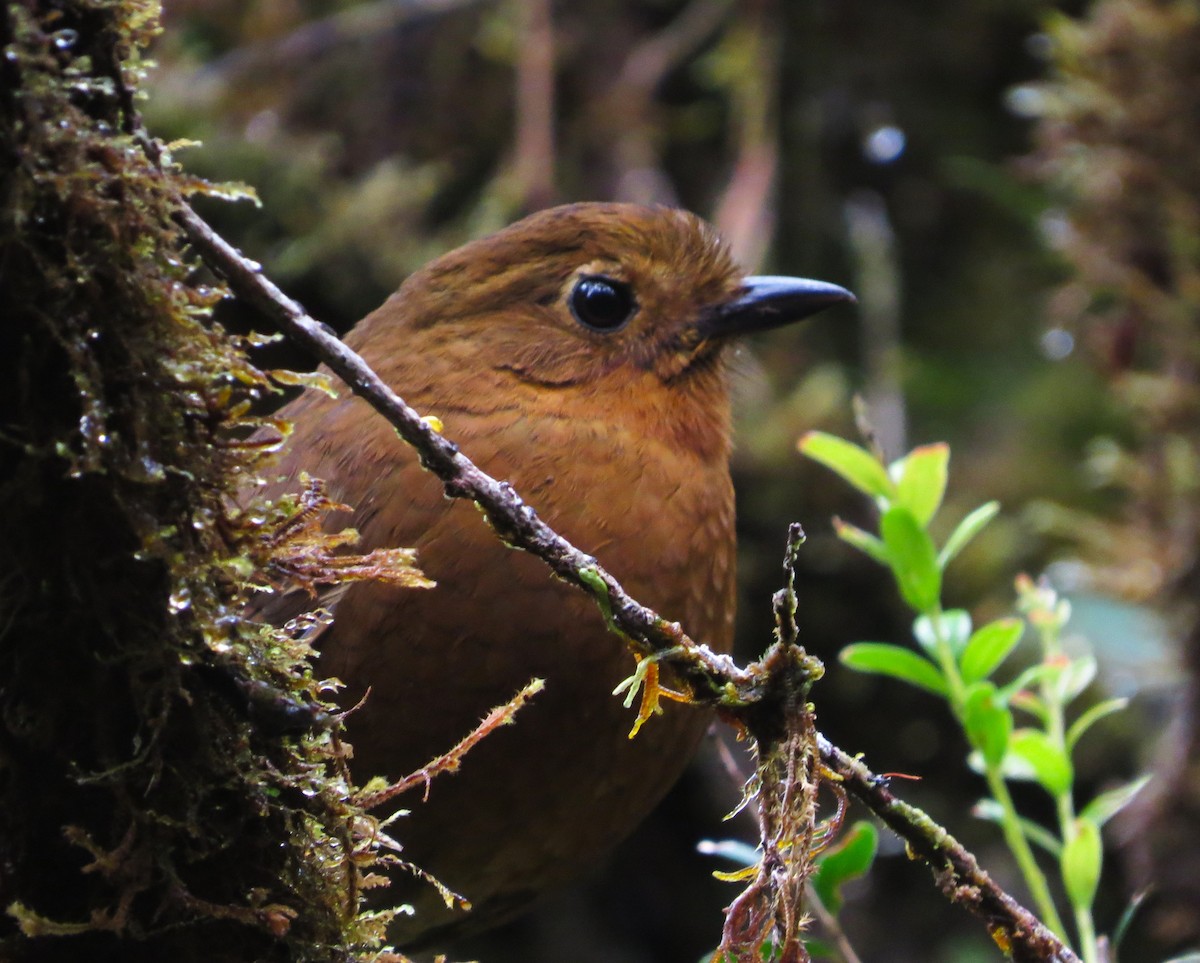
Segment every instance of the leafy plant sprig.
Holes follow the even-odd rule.
[[[1066,711],[1094,679],[1097,664],[1091,653],[1070,658],[1060,640],[1071,606],[1051,589],[1024,576],[1017,581],[1018,609],[1025,617],[999,618],[975,629],[968,612],[942,606],[942,582],[946,567],[1000,511],[997,502],[988,502],[966,515],[939,549],[928,529],[943,501],[948,475],[949,447],[941,443],[921,446],[888,465],[864,448],[832,435],[814,431],[801,438],[799,451],[832,470],[873,500],[880,514],[878,535],[835,518],[837,536],[889,569],[905,602],[913,611],[917,650],[881,642],[857,642],[843,649],[840,661],[857,670],[890,676],[944,697],[972,747],[971,764],[983,774],[991,796],[976,807],[976,814],[998,823],[1044,923],[1061,936],[1067,935],[1046,878],[1032,851],[1037,844],[1057,860],[1062,886],[1074,918],[1080,953],[1085,963],[1097,963],[1100,957],[1092,910],[1104,858],[1100,828],[1142,788],[1145,778],[1101,794],[1079,810],[1075,809],[1073,750],[1092,724],[1124,707],[1126,699],[1110,699],[1083,710],[1069,726]],[[1057,830],[1049,830],[1018,814],[1006,780],[1034,780],[1053,798],[1057,815]],[[1005,684],[993,678],[1025,633],[1026,622],[1041,647],[1041,660]],[[1030,716],[1033,724],[1016,726],[1014,708]]]

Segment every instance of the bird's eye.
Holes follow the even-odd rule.
[[[601,332],[612,332],[624,326],[634,312],[636,305],[630,288],[625,284],[603,276],[585,276],[578,281],[571,292],[569,300],[571,309],[577,320],[589,329]]]

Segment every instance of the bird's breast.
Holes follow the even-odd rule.
[[[413,814],[396,828],[411,857],[490,912],[502,913],[540,889],[567,880],[629,833],[677,778],[707,725],[707,713],[672,703],[632,741],[627,736],[634,717],[611,692],[635,667],[621,639],[607,630],[595,601],[552,576],[540,559],[504,547],[474,504],[444,498],[442,487],[382,420],[355,401],[336,405],[320,403],[299,423],[286,468],[326,478],[335,497],[353,506],[364,548],[416,546],[421,567],[438,585],[430,590],[399,590],[376,585],[353,585],[337,602],[334,625],[321,642],[321,672],[347,682],[349,703],[370,687],[368,700],[347,722],[357,778],[401,776],[418,769],[470,731],[484,714],[537,675],[547,686],[511,727],[496,732],[469,754],[460,773],[436,781],[427,804],[412,801]],[[734,602],[733,496],[725,458],[703,458],[613,419],[498,410],[483,414],[434,408],[450,436],[486,471],[511,483],[542,518],[611,571],[630,593],[717,650],[729,649]],[[403,890],[422,912],[413,932],[441,919],[434,892]]]

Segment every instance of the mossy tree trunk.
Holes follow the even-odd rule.
[[[141,77],[140,51],[156,30],[157,3],[23,0],[0,12],[0,556],[0,957],[9,961],[349,959],[373,934],[357,913],[350,809],[337,746],[300,642],[237,619],[241,587],[262,561],[262,535],[231,507],[230,495],[262,455],[248,443],[245,404],[270,385],[209,317],[222,291],[197,285],[172,217],[183,181],[164,154],[141,134],[132,95]]]

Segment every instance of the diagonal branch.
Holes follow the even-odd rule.
[[[974,855],[923,811],[899,799],[889,790],[887,778],[871,771],[859,760],[818,735],[818,742],[823,760],[836,775],[843,787],[871,810],[906,843],[909,852],[929,865],[942,892],[950,902],[961,905],[984,922],[997,945],[1017,963],[1079,963],[1078,957],[1030,912],[996,884],[979,865]]]
[[[539,556],[558,576],[595,596],[611,625],[629,638],[638,656],[671,664],[690,688],[695,702],[717,706],[757,737],[766,734],[768,742],[785,729],[788,701],[779,695],[790,688],[780,680],[779,665],[793,661],[776,657],[741,668],[729,656],[717,654],[688,637],[678,623],[670,622],[631,597],[593,557],[579,550],[537,517],[511,485],[487,475],[409,406],[327,327],[311,318],[262,273],[260,266],[242,256],[181,200],[175,218],[207,265],[224,277],[235,294],[268,316],[282,331],[333,370],[354,392],[375,407],[418,452],[424,466],[440,478],[448,496],[475,500],[505,543]],[[923,812],[896,799],[887,788],[885,779],[871,772],[863,764],[818,735],[821,758],[843,785],[907,842],[914,853],[930,865],[945,895],[984,920],[994,940],[1017,962],[1078,963],[1078,958],[1032,915],[992,881],[971,854]]]

